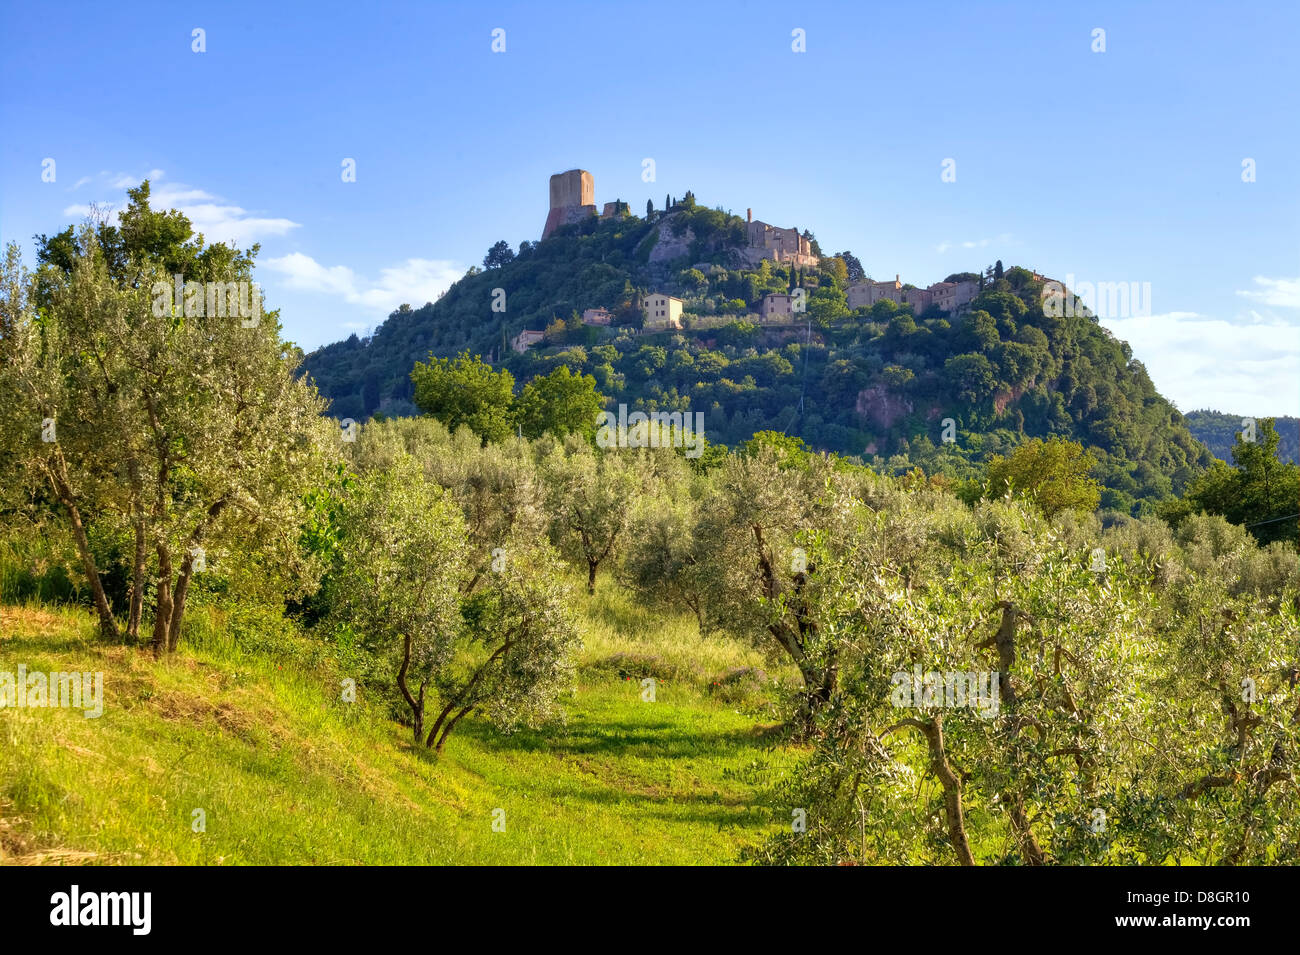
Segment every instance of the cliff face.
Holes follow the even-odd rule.
[[[1028,389],[1017,386],[1009,389],[1001,390],[995,393],[993,399],[993,407],[997,414],[1002,414],[1008,407],[1021,399]]]
[[[688,226],[680,236],[676,235],[670,225],[666,222],[659,226],[658,233],[658,238],[649,256],[649,264],[657,265],[689,254],[696,237],[692,229]]]
[[[888,429],[913,411],[913,404],[906,399],[891,393],[885,385],[881,384],[863,390],[858,393],[855,412],[881,429]]]
[[[749,249],[741,220],[713,210],[696,209],[662,214],[652,227],[655,231],[655,243],[647,262],[652,266],[657,266],[687,257],[696,260],[691,263],[700,268],[712,259],[735,269],[753,269],[765,258],[771,258],[772,251],[754,248]]]

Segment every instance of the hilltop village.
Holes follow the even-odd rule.
[[[964,310],[979,294],[981,284],[975,280],[937,282],[925,288],[905,285],[898,274],[893,281],[879,282],[865,279],[847,288],[849,309],[867,308],[884,299],[910,306],[917,315],[933,307],[950,314]],[[755,219],[749,208],[745,224],[746,245],[734,251],[741,265],[756,269],[765,261],[800,269],[815,269],[821,260],[814,254],[811,240],[796,227],[783,228]],[[562,226],[577,224],[595,215],[605,220],[626,214],[627,204],[621,201],[606,202],[598,214],[595,199],[594,177],[588,171],[576,169],[551,175],[549,185],[549,208],[542,234],[543,241]],[[683,299],[655,290],[640,299],[644,332],[682,328]],[[790,293],[768,293],[756,305],[756,311],[745,317],[757,324],[789,324],[800,311],[798,295]],[[512,349],[521,353],[544,340],[545,331],[525,328],[511,340]],[[606,308],[597,306],[584,309],[581,322],[593,326],[610,326],[613,316]]]

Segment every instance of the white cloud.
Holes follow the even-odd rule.
[[[356,294],[356,279],[351,269],[344,266],[326,268],[309,256],[296,252],[285,256],[266,260],[260,263],[261,267],[278,272],[285,277],[285,287],[296,290],[311,291],[347,297]]]
[[[165,174],[163,170],[153,169],[144,175],[99,173],[99,178],[106,187],[117,191],[138,186],[143,179],[149,179],[151,184],[151,206],[155,209],[178,209],[189,218],[196,233],[201,233],[208,243],[225,242],[244,247],[268,237],[283,236],[301,225],[289,219],[266,217],[254,214],[240,206],[229,203],[204,190],[179,183],[158,184]],[[69,205],[64,211],[65,215],[83,217],[91,212],[90,203]],[[98,204],[119,216],[126,202],[115,196],[115,201]]]
[[[382,269],[378,279],[372,281],[359,276],[351,269],[341,265],[326,268],[309,256],[296,252],[288,255],[259,262],[259,267],[271,270],[284,277],[284,288],[335,296],[350,304],[388,313],[404,302],[416,307],[435,300],[465,273],[465,267],[446,260],[409,259],[395,266]]]
[[[1289,321],[1252,311],[1243,321],[1229,321],[1191,312],[1171,312],[1155,315],[1101,320],[1101,324],[1132,347],[1134,357],[1145,365],[1158,390],[1185,411],[1206,407],[1229,413],[1261,416],[1300,413],[1300,321]]]
[[[165,174],[163,170],[157,169],[152,169],[142,176],[129,173],[120,173],[113,177],[109,185],[114,188],[119,189],[133,188],[139,185],[142,180],[148,179],[152,186],[156,186],[158,180],[162,179]],[[106,177],[108,173],[100,173],[101,177]]]
[[[1256,275],[1253,280],[1259,288],[1248,290],[1238,290],[1237,295],[1271,306],[1300,308],[1300,278],[1292,279],[1274,279]]]
[[[985,248],[995,243],[1000,244],[1008,244],[1012,238],[1010,234],[1002,234],[992,238],[984,238],[976,240],[966,240],[959,242],[945,240],[935,247],[937,253],[942,254],[954,248],[969,249]]]

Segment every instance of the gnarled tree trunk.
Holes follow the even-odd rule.
[[[62,461],[58,460],[47,466],[46,471],[56,495],[69,514],[75,545],[91,590],[101,635],[105,640],[119,640],[119,632],[93,556],[78,504],[64,473]]]
[[[962,781],[947,759],[941,714],[928,721],[912,718],[903,720],[882,735],[886,735],[894,729],[906,726],[919,730],[926,740],[930,752],[932,769],[941,784],[944,796],[946,820],[949,841],[963,867],[977,865],[966,832],[962,795]]]
[[[784,618],[769,624],[768,630],[784,649],[798,668],[805,686],[805,695],[795,719],[796,728],[801,735],[810,736],[815,730],[816,719],[825,706],[830,703],[837,689],[837,669],[833,656],[822,666],[818,666],[810,657],[807,651],[808,642],[816,635],[817,627],[809,612],[806,600],[796,600],[791,605],[795,617],[793,624]],[[771,601],[776,601],[783,591],[765,543],[762,525],[755,523],[752,527],[757,551],[757,560],[763,596]],[[794,591],[798,597],[807,585],[807,572],[801,572],[795,576]]]
[[[159,543],[156,548],[158,556],[157,593],[152,647],[155,654],[160,656],[167,652],[168,646],[168,638],[173,608],[172,589],[172,566],[170,552],[164,544]]]
[[[139,637],[139,628],[142,616],[144,598],[147,555],[147,544],[143,516],[138,516],[135,523],[135,546],[133,558],[127,636],[130,641],[137,641]]]

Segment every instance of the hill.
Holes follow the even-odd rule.
[[[1206,445],[1216,458],[1232,463],[1231,449],[1243,426],[1242,422],[1248,416],[1231,414],[1204,409],[1188,412],[1185,417],[1188,427],[1194,437]],[[1292,463],[1300,463],[1300,419],[1286,416],[1275,417],[1275,426],[1280,438],[1277,453],[1279,460]]]
[[[1212,457],[1190,433],[1181,414],[1157,392],[1142,364],[1086,311],[1063,317],[1044,313],[1041,277],[1018,267],[987,283],[967,311],[950,314],[933,307],[920,314],[887,300],[850,311],[846,293],[858,261],[848,253],[822,257],[818,268],[803,271],[765,260],[756,268],[744,264],[745,221],[716,209],[683,204],[657,217],[591,218],[494,260],[492,268],[473,268],[437,302],[395,312],[368,340],[353,336],[309,354],[305,367],[340,418],[416,413],[409,374],[416,360],[468,350],[509,368],[520,383],[562,364],[592,376],[611,404],[626,403],[631,410],[702,410],[709,442],[735,445],[761,430],[785,431],[820,449],[858,456],[878,465],[972,476],[974,465],[1028,437],[1061,436],[1093,449],[1105,507],[1138,514],[1179,491]],[[683,329],[638,335],[640,296],[647,291],[667,292],[684,300]],[[786,325],[765,325],[752,320],[764,294],[804,288],[808,310]],[[507,347],[510,338],[527,328],[547,330],[546,342],[519,355]],[[603,306],[614,315],[611,328],[582,325],[580,311]],[[504,295],[504,311],[492,310]]]

